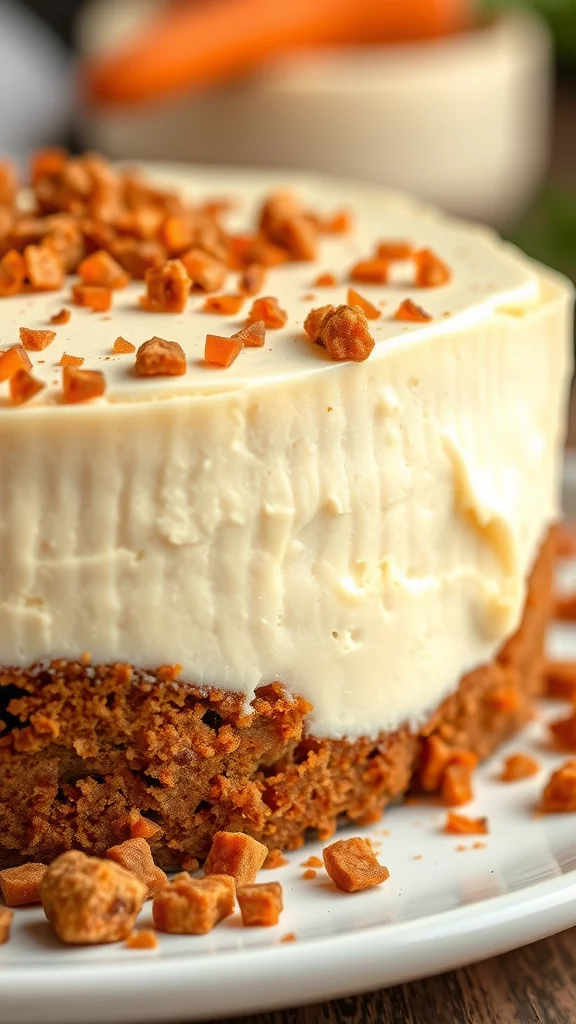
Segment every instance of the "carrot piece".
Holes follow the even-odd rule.
[[[59,312],[52,315],[50,319],[50,322],[55,325],[63,325],[69,322],[71,315],[71,311],[67,307],[63,307]]]
[[[56,290],[62,287],[64,280],[64,266],[62,260],[53,248],[48,244],[28,245],[24,250],[24,258],[26,275],[32,287],[36,290],[41,291]]]
[[[63,370],[62,382],[63,386],[63,401],[67,404],[74,404],[90,400],[102,396],[105,391],[105,377],[101,371],[77,369],[73,367],[65,366]]]
[[[190,221],[186,217],[179,215],[169,215],[161,226],[158,235],[159,240],[165,247],[170,256],[178,255],[190,247],[192,240],[192,229]]]
[[[245,264],[256,263],[268,268],[280,265],[288,261],[290,257],[286,249],[263,238],[255,237],[247,247],[244,254]]]
[[[263,321],[254,321],[245,326],[239,331],[232,335],[233,338],[241,341],[245,347],[263,347],[265,343],[265,337],[266,329]]]
[[[206,338],[204,358],[207,363],[223,367],[229,367],[236,359],[243,347],[242,341],[238,338],[229,338],[208,334]]]
[[[245,295],[250,296],[256,295],[264,286],[266,278],[266,271],[264,267],[256,263],[248,265],[240,276],[239,283],[239,292]]]
[[[444,831],[453,834],[488,834],[488,819],[484,817],[477,818],[473,818],[453,812],[448,812],[445,825]]]
[[[18,343],[0,354],[0,381],[8,380],[21,369],[28,370],[32,368],[32,363],[23,345]]]
[[[213,313],[225,315],[234,315],[239,312],[245,300],[245,296],[238,294],[228,294],[230,295],[208,296],[206,299],[202,308],[203,311]]]
[[[266,328],[275,329],[281,328],[286,324],[288,317],[287,313],[280,308],[278,301],[275,297],[269,296],[255,299],[248,316],[248,322],[251,323],[258,321],[263,321]]]
[[[359,261],[351,268],[350,275],[351,280],[369,283],[387,284],[389,276],[389,267],[390,261],[386,259],[369,259]]]
[[[501,777],[502,781],[507,782],[511,782],[524,779],[538,773],[540,766],[537,760],[530,756],[522,753],[516,753],[508,756],[505,760]]]
[[[190,279],[192,288],[207,292],[215,292],[224,285],[228,270],[225,264],[198,248],[194,248],[182,254],[180,258]]]
[[[32,155],[31,162],[31,174],[32,182],[34,183],[41,178],[48,177],[58,177],[64,169],[68,155],[66,150],[60,147],[53,147],[39,150]]]
[[[376,259],[399,260],[405,260],[411,258],[414,252],[414,247],[411,243],[400,241],[391,241],[378,243],[376,250]]]
[[[72,286],[72,294],[74,303],[80,306],[89,308],[95,312],[106,312],[111,309],[113,293],[110,289],[102,286],[92,285],[77,284]]]
[[[151,312],[161,312],[180,313],[185,310],[188,299],[191,283],[185,267],[179,259],[173,259],[158,267],[152,267],[147,270],[145,276],[147,292],[140,300],[141,306]]]
[[[572,751],[576,751],[576,712],[568,716],[550,723],[549,728],[555,740],[559,746]]]
[[[128,354],[132,353],[136,351],[135,345],[130,342],[122,337],[120,335],[115,341],[113,347],[113,352],[116,354]]]
[[[26,273],[26,266],[22,254],[16,250],[12,249],[5,253],[0,262],[0,296],[7,296],[16,294],[22,290]]]
[[[57,365],[62,366],[79,367],[83,365],[84,361],[84,357],[79,357],[65,353],[61,357]]]
[[[555,603],[555,618],[560,621],[571,622],[576,621],[576,594],[572,593],[571,594],[558,596]]]
[[[20,369],[10,378],[9,385],[10,395],[11,399],[14,404],[22,404],[28,401],[45,388],[45,384],[36,378],[26,369]]]
[[[26,349],[34,351],[40,351],[44,349],[53,341],[56,336],[56,332],[49,330],[33,330],[22,326],[19,331],[21,341]]]
[[[469,765],[452,763],[446,766],[443,774],[441,788],[441,794],[443,802],[449,806],[458,806],[467,803],[473,799],[473,793],[471,780],[473,768]]]
[[[452,277],[452,272],[446,263],[442,260],[429,248],[425,248],[414,253],[414,259],[416,270],[416,275],[415,282],[418,287],[437,287],[448,283]]]
[[[104,250],[100,249],[84,259],[78,266],[77,271],[83,285],[91,285],[100,286],[114,290],[122,289],[127,285],[130,279],[128,274],[110,254]]]
[[[564,662],[546,661],[544,668],[544,677],[546,688],[545,693],[549,697],[576,701],[576,662]]]
[[[314,279],[313,284],[316,287],[331,287],[336,286],[337,282],[336,276],[332,273],[328,272],[323,272],[325,273],[321,273]]]
[[[381,315],[381,310],[371,302],[362,296],[353,288],[348,288],[347,299],[348,305],[356,305],[360,307],[368,319],[378,319]]]
[[[324,218],[320,218],[318,226],[321,232],[328,234],[346,234],[352,229],[352,218],[350,212],[346,210],[341,210]]]
[[[397,321],[416,322],[428,322],[432,320],[432,316],[426,312],[410,299],[403,300],[393,315],[392,319]]]

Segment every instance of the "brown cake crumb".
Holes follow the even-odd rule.
[[[70,320],[71,316],[71,311],[68,307],[63,307],[60,311],[54,314],[50,318],[50,322],[54,325],[63,325],[67,324]]]
[[[397,321],[418,322],[428,322],[432,320],[432,316],[426,312],[409,298],[403,300],[391,318]]]
[[[571,701],[576,700],[576,662],[569,662],[553,661],[547,660],[544,665],[543,676],[544,674],[546,696],[553,698],[563,699]]]
[[[129,275],[109,253],[101,249],[88,256],[78,265],[77,272],[83,284],[100,286],[114,290],[125,288],[130,279]]]
[[[41,886],[40,895],[46,916],[61,941],[72,944],[99,944],[119,941],[128,938],[146,898],[146,886],[133,874],[112,861],[89,857],[79,851],[69,851],[56,859],[47,869]]]
[[[415,282],[418,287],[428,288],[441,286],[449,282],[452,277],[452,273],[448,265],[429,248],[425,248],[414,253],[414,259],[416,271]]]
[[[536,759],[528,755],[521,753],[518,753],[507,756],[504,762],[501,778],[502,782],[512,782],[524,779],[532,776],[538,773],[540,766]]]
[[[268,854],[267,848],[261,843],[249,836],[239,832],[219,831],[215,835],[204,866],[205,876],[222,874],[234,877],[237,886],[246,885],[253,883]]]
[[[271,849],[268,853],[262,867],[265,869],[270,869],[274,870],[289,864],[289,860],[285,857],[283,855],[280,849]]]
[[[576,751],[576,712],[573,713],[563,718],[557,720],[549,724],[549,728],[557,744],[562,747],[571,751]]]
[[[322,868],[324,865],[324,861],[320,858],[311,854],[305,861],[300,864],[301,867],[314,868]]]
[[[84,357],[80,357],[72,355],[67,353],[63,353],[57,365],[61,366],[78,367],[82,366],[84,362]]]
[[[8,380],[21,369],[28,370],[32,369],[32,363],[23,345],[17,344],[0,354],[0,381]]]
[[[128,822],[131,838],[142,838],[147,840],[158,837],[162,835],[162,828],[141,814],[137,809],[133,809],[128,816]]]
[[[488,822],[486,817],[473,818],[453,812],[447,814],[444,831],[451,834],[488,834]]]
[[[313,869],[309,868],[303,872],[302,877],[305,880],[314,880],[317,876],[317,871]]]
[[[94,312],[106,312],[111,309],[112,304],[113,294],[111,289],[102,286],[79,284],[72,285],[72,296],[73,302],[77,305],[91,309]]]
[[[198,870],[200,863],[197,857],[187,857],[183,860],[182,864],[182,868],[187,872],[192,873]]]
[[[333,313],[336,307],[331,304],[327,304],[320,307],[310,310],[304,322],[304,329],[309,338],[315,343],[319,343],[321,329],[324,322],[329,314]]]
[[[191,283],[185,267],[179,259],[173,259],[158,267],[153,266],[147,269],[145,274],[146,292],[140,299],[140,303],[148,312],[161,312],[180,313],[184,311],[187,304]]]
[[[119,335],[116,339],[113,346],[113,352],[116,354],[130,354],[136,351],[135,345]]]
[[[248,316],[248,323],[253,323],[258,321],[262,321],[267,329],[278,329],[284,326],[288,319],[287,313],[280,308],[277,298],[270,296],[266,296],[254,300]]]
[[[7,943],[10,938],[11,927],[13,918],[13,912],[6,908],[0,906],[0,945]]]
[[[205,934],[212,930],[219,922],[233,913],[235,904],[235,888],[234,879],[227,875],[216,874],[200,879],[195,879],[186,873],[179,873],[168,884],[155,898],[153,904],[153,916],[155,927],[160,931],[176,934]]]
[[[576,760],[570,759],[552,773],[545,787],[540,808],[543,813],[559,813],[576,811]]]
[[[191,287],[196,290],[208,293],[217,291],[223,286],[227,276],[228,269],[224,263],[198,248],[193,248],[183,254],[180,258],[191,282]]]
[[[87,370],[78,369],[73,367],[65,366],[63,370],[62,382],[63,400],[65,404],[73,404],[91,400],[104,395],[106,387],[105,378],[101,371]]]
[[[138,376],[160,376],[185,375],[187,368],[186,355],[179,343],[166,340],[155,336],[142,344],[138,349],[136,354],[135,371]]]
[[[37,394],[44,389],[46,385],[41,381],[34,377],[28,370],[20,369],[10,378],[9,386],[11,401],[15,404],[22,404],[30,400]]]
[[[347,295],[347,303],[351,306],[359,306],[367,319],[378,319],[381,315],[381,310],[371,302],[360,294],[353,288],[348,288]]]
[[[257,926],[266,927],[274,926],[278,923],[283,907],[282,887],[280,883],[274,882],[244,885],[237,888],[237,897],[244,926],[249,927]]]
[[[261,264],[253,263],[248,265],[240,275],[238,287],[239,292],[247,296],[253,296],[258,294],[264,287],[266,280],[266,270]]]
[[[263,321],[255,321],[248,324],[240,330],[232,335],[233,339],[241,341],[244,347],[264,347],[266,336],[266,328]]]
[[[18,867],[8,868],[0,872],[0,888],[5,904],[12,907],[36,903],[40,902],[40,888],[46,869],[46,865],[39,863],[29,862]]]
[[[441,788],[444,774],[448,765],[461,765],[466,766],[471,770],[478,764],[478,758],[476,754],[461,747],[450,747],[437,733],[433,733],[422,741],[420,751],[419,781],[422,788],[425,792],[434,792]]]
[[[108,849],[106,856],[127,870],[130,871],[146,885],[148,892],[148,898],[154,897],[167,883],[167,875],[155,865],[148,842],[143,838],[135,837]]]
[[[452,763],[447,765],[443,773],[441,787],[441,796],[444,803],[448,806],[459,806],[468,803],[473,799],[472,778],[472,766],[464,764]]]
[[[389,870],[384,866],[380,865],[372,849],[365,839],[355,837],[350,839],[337,841],[324,848],[323,853],[324,865],[328,874],[339,890],[346,892],[353,892],[376,886],[387,880],[389,876]]]
[[[42,351],[53,341],[56,336],[56,332],[49,330],[35,330],[24,327],[20,327],[19,332],[21,341],[25,348],[30,351]]]
[[[350,274],[350,280],[367,283],[380,284],[387,284],[389,276],[390,261],[388,259],[376,258],[358,261],[351,269]]]
[[[131,949],[154,949],[158,947],[159,943],[156,933],[151,929],[140,929],[131,933],[126,940],[126,946]]]
[[[238,294],[226,294],[222,295],[213,295],[207,296],[201,310],[210,313],[233,316],[239,312],[245,300],[245,296]]]
[[[346,360],[363,361],[368,358],[374,347],[375,342],[370,333],[366,317],[361,308],[357,306],[340,305],[332,310],[328,310],[322,318],[314,319],[320,311],[312,310],[312,320],[309,316],[304,323],[307,333],[314,329],[318,330],[314,340],[325,348],[332,359],[336,361]]]

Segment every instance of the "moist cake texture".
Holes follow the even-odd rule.
[[[0,414],[0,862],[48,858],[72,845],[96,853],[128,837],[139,813],[158,826],[151,845],[163,865],[203,856],[216,829],[244,830],[273,847],[297,845],[310,827],[328,835],[341,815],[368,821],[411,785],[430,731],[484,756],[525,720],[538,684],[543,631],[550,612],[551,526],[556,517],[571,346],[572,291],[563,278],[529,260],[486,230],[451,220],[405,198],[335,182],[291,175],[291,185],[306,207],[325,217],[344,206],[353,216],[349,233],[321,237],[317,261],[286,262],[268,269],[262,290],[287,314],[285,326],[267,330],[263,347],[245,347],[226,370],[203,361],[206,334],[229,337],[245,325],[252,297],[233,315],[204,311],[205,295],[191,293],[182,312],[148,312],[141,307],[142,280],[114,292],[111,311],[101,314],[73,304],[46,348],[29,352],[33,376],[47,386],[18,407],[3,394]],[[430,248],[450,269],[450,280],[438,287],[415,287],[412,258],[393,260],[387,283],[353,283],[382,313],[369,324],[375,347],[365,362],[336,362],[302,330],[311,308],[345,303],[349,269],[381,243],[405,241],[420,250]],[[253,229],[256,213],[269,192],[285,183],[275,175],[165,170],[151,173],[195,203],[214,195],[230,195],[236,203],[223,220],[237,234]],[[42,331],[70,299],[70,281],[63,290],[0,298],[3,343],[17,344],[21,327]],[[156,336],[182,346],[184,374],[138,377],[131,349]],[[103,396],[77,404],[63,403],[60,362],[65,353],[105,376]],[[424,309],[427,320],[398,321],[393,314],[408,297]],[[218,293],[235,293],[237,274],[231,270]],[[335,274],[335,283],[321,288],[313,283],[320,271]]]

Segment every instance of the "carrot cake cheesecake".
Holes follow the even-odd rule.
[[[8,163],[0,170],[0,867],[50,859],[70,847],[98,855],[132,835],[148,838],[157,863],[167,868],[204,858],[216,830],[242,831],[275,849],[299,846],[309,829],[327,838],[340,820],[370,823],[411,787],[439,788],[446,764],[482,759],[526,720],[539,689],[543,635],[551,612],[551,581],[572,339],[572,289],[565,280],[499,240],[491,231],[451,219],[403,197],[336,181],[290,175],[290,192],[279,175],[174,169],[118,170],[94,155],[71,158],[56,149],[33,158],[31,187],[21,190]]]

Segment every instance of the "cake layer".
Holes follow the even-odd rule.
[[[520,620],[527,574],[548,525],[556,513],[571,339],[571,290],[563,279],[533,264],[487,231],[449,220],[400,198],[303,178],[295,183],[307,206],[328,211],[345,204],[358,224],[352,235],[323,243],[321,265],[291,264],[270,270],[266,289],[288,313],[287,327],[267,334],[265,349],[246,349],[228,371],[207,366],[201,359],[206,332],[229,334],[244,322],[201,313],[195,296],[184,315],[146,314],[136,305],[141,283],[117,295],[110,319],[76,309],[48,350],[33,354],[34,371],[52,386],[26,407],[0,409],[0,664],[22,666],[56,657],[74,660],[87,651],[95,663],[127,662],[145,671],[177,661],[183,682],[225,688],[251,701],[258,687],[278,680],[313,706],[306,726],[312,735],[331,738],[371,736],[424,720],[468,670],[489,661]],[[438,288],[415,290],[407,268],[398,263],[389,286],[361,285],[362,294],[383,306],[383,316],[370,324],[377,346],[365,363],[333,363],[301,330],[311,306],[345,301],[346,270],[380,241],[400,238],[431,248],[452,268],[452,281]],[[145,379],[134,376],[131,358],[108,355],[118,334],[137,344],[155,334],[181,343],[189,359],[186,377]],[[106,397],[81,407],[60,405],[56,365],[63,351],[85,357],[84,367],[105,370]],[[196,197],[216,192],[242,193],[247,205],[234,213],[238,228],[275,181],[265,178],[207,174],[167,176]],[[53,294],[0,300],[3,340],[18,341],[18,326],[41,328],[69,296]],[[400,324],[389,315],[410,295],[433,317],[428,324]],[[319,268],[336,272],[340,284],[310,293]]]
[[[203,692],[190,685],[173,686],[173,671],[168,668],[151,678],[126,665],[100,666],[62,662],[42,670],[0,671],[0,718],[7,724],[0,740],[0,868],[29,860],[48,861],[70,846],[97,854],[135,834],[147,837],[157,862],[165,866],[189,866],[189,858],[204,858],[216,830],[238,830],[259,838],[271,848],[298,848],[311,828],[327,839],[343,816],[357,823],[375,822],[387,804],[419,784],[421,764],[426,764],[427,785],[430,789],[429,737],[435,735],[451,748],[485,757],[529,719],[540,688],[544,632],[552,610],[553,538],[546,540],[534,568],[520,629],[491,662],[468,675],[417,732],[404,729],[349,741],[308,735],[309,706],[301,697],[292,698],[279,684],[260,689],[250,716],[245,716],[242,697],[221,691]]]

